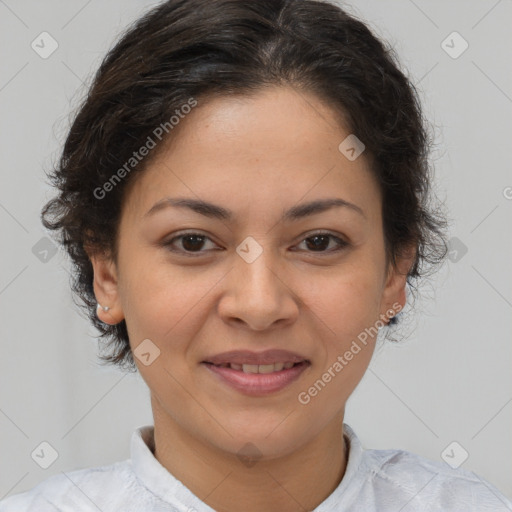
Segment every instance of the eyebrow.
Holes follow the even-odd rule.
[[[156,203],[144,214],[144,218],[152,215],[159,211],[168,207],[186,208],[191,210],[206,217],[229,221],[234,218],[233,212],[223,207],[201,200],[189,198],[175,198],[167,197],[160,200]],[[316,214],[324,212],[335,207],[344,207],[356,212],[366,218],[364,211],[358,206],[343,199],[339,198],[329,198],[325,199],[321,199],[295,206],[282,213],[281,221],[295,221]]]

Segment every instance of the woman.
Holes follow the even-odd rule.
[[[51,177],[60,194],[43,209],[43,225],[57,231],[75,266],[74,289],[111,350],[102,360],[140,372],[150,390],[155,425],[138,428],[132,439],[130,461],[53,476],[28,492],[10,497],[0,505],[0,511],[100,510],[106,511],[313,511],[509,510],[512,505],[498,490],[472,473],[397,450],[364,450],[354,431],[344,421],[345,403],[368,368],[379,331],[393,329],[406,303],[406,289],[445,259],[444,216],[430,205],[429,142],[415,91],[390,52],[364,25],[333,4],[308,0],[243,2],[238,0],[171,0],[161,4],[135,23],[105,58],[68,135],[59,165]]]

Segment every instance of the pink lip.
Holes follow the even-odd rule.
[[[202,363],[206,368],[220,378],[222,382],[247,395],[254,396],[264,396],[279,391],[295,381],[310,364],[309,362],[302,361],[291,368],[265,374],[247,373],[227,367],[214,366],[214,364]]]
[[[272,349],[257,353],[246,350],[236,350],[226,352],[205,358],[203,362],[210,363],[217,365],[228,363],[241,364],[248,364],[259,365],[270,364],[278,362],[289,362],[298,363],[304,361],[308,361],[307,358],[299,354],[280,349]]]

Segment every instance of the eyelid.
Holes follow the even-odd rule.
[[[321,235],[328,235],[334,238],[336,238],[346,243],[348,243],[348,242],[342,234],[337,232],[326,229],[325,230],[319,229],[314,230],[308,231],[300,235],[299,236],[300,241],[304,241],[303,240],[314,236]]]

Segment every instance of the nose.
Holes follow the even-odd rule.
[[[233,267],[224,280],[225,286],[225,291],[219,303],[218,311],[224,321],[235,324],[242,324],[249,329],[259,331],[280,327],[293,323],[297,319],[299,310],[299,302],[293,290],[293,280],[271,256],[270,251],[263,250],[259,257],[250,263],[237,255]]]

